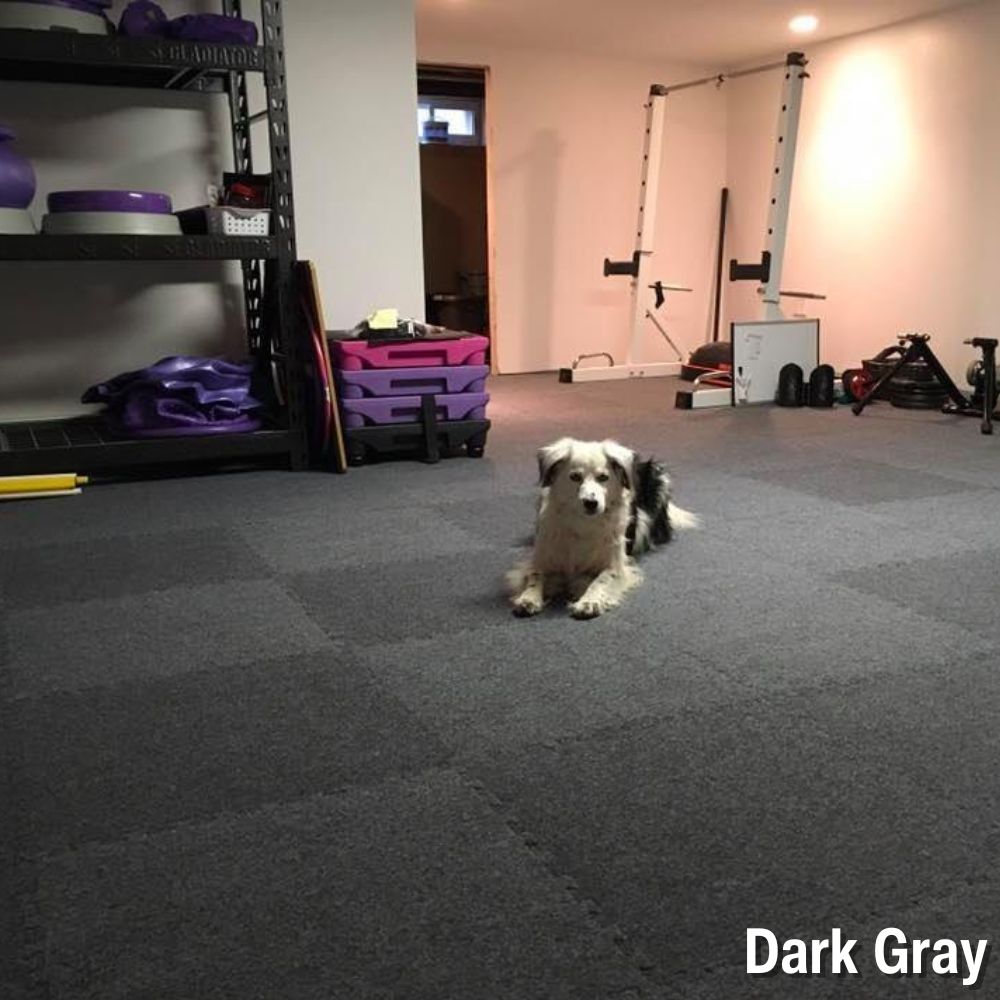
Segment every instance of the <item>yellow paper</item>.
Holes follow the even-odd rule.
[[[388,308],[386,309],[379,309],[372,313],[368,318],[368,324],[370,329],[396,329],[399,319],[398,309]]]

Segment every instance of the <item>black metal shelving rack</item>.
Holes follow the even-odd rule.
[[[0,261],[159,261],[238,260],[242,264],[248,350],[262,367],[281,366],[284,376],[281,426],[248,433],[157,439],[117,439],[108,434],[99,420],[87,417],[0,424],[0,475],[58,472],[94,473],[159,468],[172,463],[221,463],[265,460],[286,462],[291,468],[303,468],[308,460],[302,380],[303,336],[295,305],[294,266],[296,252],[281,0],[261,0],[261,45],[255,47],[23,30],[0,30],[0,79],[228,94],[235,172],[252,173],[251,123],[267,119],[272,187],[271,237],[170,236],[100,236],[0,235]],[[247,86],[248,74],[263,74],[267,108],[251,114]],[[241,0],[221,0],[224,13],[241,17]]]

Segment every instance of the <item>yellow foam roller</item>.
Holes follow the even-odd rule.
[[[54,473],[50,474],[0,477],[0,495],[11,494],[37,494],[42,493],[72,491],[88,482],[88,477],[78,475],[74,473]]]

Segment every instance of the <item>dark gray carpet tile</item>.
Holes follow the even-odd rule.
[[[269,576],[268,567],[230,530],[217,528],[188,531],[164,531],[152,534],[140,533],[81,542],[46,544],[9,550],[0,563],[0,592],[4,593],[7,608],[36,607],[82,600],[104,599],[165,589],[194,582],[205,584]]]
[[[883,433],[866,437],[852,435],[839,441],[840,452],[847,459],[882,463],[918,474],[925,473],[944,475],[951,480],[983,488],[1000,488],[1000,469],[995,462],[996,438],[981,435],[975,420],[955,417],[953,425],[941,428],[886,426]]]
[[[362,564],[367,565],[465,553],[488,547],[483,539],[449,522],[430,506],[414,506],[388,510],[340,509],[335,512],[321,507],[307,515],[255,522],[240,529],[246,544],[256,552],[278,573],[308,572]]]
[[[135,531],[176,530],[180,528],[196,529],[226,524],[231,519],[227,503],[240,495],[240,488],[232,481],[241,479],[244,489],[248,488],[245,475],[234,475],[145,482],[93,484],[84,488],[80,495],[62,498],[19,501],[5,504],[3,523],[0,527],[0,549],[49,544],[69,544],[104,539]],[[255,479],[265,474],[247,473]],[[215,480],[214,485],[206,486],[206,480]],[[211,494],[212,500],[206,501],[206,493]]]
[[[755,639],[790,627],[798,637],[804,637],[812,619],[825,613],[836,614],[836,607],[829,608],[831,592],[856,598],[849,611],[854,612],[861,604],[849,589],[779,561],[763,559],[757,554],[740,550],[725,540],[705,540],[706,553],[702,548],[702,537],[691,532],[643,561],[644,583],[629,595],[624,606],[613,613],[636,625],[669,632],[699,644],[713,633],[720,638],[751,636]],[[728,560],[718,553],[729,551]]]
[[[533,446],[525,449],[518,443],[515,450],[525,452],[524,470],[512,463],[497,464],[489,455],[479,461],[456,457],[431,466],[421,462],[392,462],[350,470],[346,475],[260,471],[150,481],[90,485],[81,495],[45,501],[6,502],[0,530],[0,550],[51,543],[90,542],[129,533],[225,527],[261,521],[313,517],[326,510],[330,513],[405,508],[439,498],[488,498],[533,481],[536,469]]]
[[[912,777],[901,745],[909,731],[897,731],[897,752],[889,759],[867,742],[814,691],[797,697],[745,703],[737,714],[730,707],[693,709],[661,722],[634,724],[549,748],[535,746],[474,763],[474,771],[522,827],[551,855],[553,869],[576,879],[584,895],[595,900],[603,919],[617,922],[654,965],[652,976],[681,995],[709,969],[744,962],[747,926],[826,927],[908,905],[915,891],[935,894],[980,871],[989,852],[992,819],[962,800],[946,801]],[[839,690],[832,697],[836,708],[851,694]]]
[[[749,976],[742,965],[728,968],[707,970],[697,983],[685,985],[684,1000],[836,1000],[841,997],[856,996],[871,1000],[892,994],[882,991],[882,984],[874,982],[873,978],[865,977],[861,985],[861,992],[853,994],[849,991],[855,987],[841,977],[819,976]]]
[[[771,470],[794,469],[816,465],[817,455],[834,454],[833,444],[839,437],[833,434],[819,441],[815,436],[773,437],[766,449],[753,446],[762,436],[741,428],[737,434],[724,432],[708,437],[701,435],[692,441],[686,428],[676,427],[674,431],[676,437],[664,450],[664,461],[695,471],[700,467],[715,472],[727,472],[733,475],[745,475],[751,472],[761,474]],[[731,419],[737,421],[735,414]]]
[[[525,444],[520,439],[510,442],[504,449],[487,445],[487,454],[483,459],[473,460],[460,457],[431,464],[415,461],[391,461],[354,468],[345,476],[329,477],[339,486],[327,500],[332,512],[348,508],[353,511],[406,509],[440,501],[462,500],[476,502],[532,486],[537,475],[536,442]]]
[[[920,471],[894,467],[883,463],[840,459],[795,469],[773,469],[762,472],[746,471],[748,476],[760,478],[770,484],[823,498],[828,498],[839,504],[855,506],[890,501],[965,492],[968,488],[967,484],[927,470]]]
[[[635,628],[678,639],[684,648],[722,671],[735,692],[763,690],[878,674],[897,677],[909,670],[953,663],[957,657],[987,654],[993,646],[989,637],[970,635],[967,629],[913,606],[903,608],[888,593],[859,593],[841,573],[825,578],[812,571],[786,565],[751,548],[734,547],[730,559],[711,562],[703,570],[698,567],[693,545],[683,545],[692,535],[669,547],[665,559],[646,562],[646,582],[616,614]],[[858,571],[857,578],[890,581],[897,566],[891,564]]]
[[[530,540],[533,534],[537,505],[537,495],[534,489],[529,488],[523,491],[476,502],[452,501],[437,505],[437,511],[444,521],[472,537],[481,539],[494,546],[522,546]]]
[[[644,996],[641,976],[619,952],[611,933],[598,927],[585,909],[461,779],[445,771],[408,784],[400,782],[194,825],[53,857],[43,862],[38,903],[46,923],[46,962],[51,992],[63,1000],[216,997],[304,1000],[399,998],[546,1000]]]
[[[285,585],[307,609],[311,618],[333,637],[361,645],[412,638],[444,636],[505,622],[511,617],[504,593],[504,574],[514,562],[513,553],[495,548],[475,552],[374,565],[361,565],[285,577]]]
[[[828,682],[846,685],[862,677],[881,676],[887,684],[902,684],[912,671],[940,667],[960,657],[988,655],[995,656],[995,645],[976,637],[969,637],[959,628],[905,613],[886,603],[871,608],[871,602],[845,600],[837,617],[827,617],[818,624],[804,624],[801,634],[780,630],[747,631],[740,637],[707,633],[690,648],[724,675],[733,697],[791,688],[805,688]],[[880,609],[886,617],[876,617]]]
[[[981,821],[984,848],[981,864],[995,866],[1000,848],[1000,788],[994,778],[1000,746],[1000,737],[993,722],[1000,707],[1000,680],[997,676],[995,650],[973,654],[964,649],[951,662],[910,671],[894,678],[872,678],[855,683],[858,689],[851,692],[831,683],[816,693],[817,701],[825,706],[832,725],[842,729],[867,747],[866,754],[881,759],[894,770],[905,771],[928,799],[935,798],[942,815],[958,814]]]
[[[830,511],[831,503],[840,503],[836,497],[823,498],[799,491],[787,485],[756,479],[729,471],[705,468],[688,470],[675,475],[675,502],[682,507],[695,511],[708,524],[717,525],[720,521],[747,520],[792,514],[811,515],[819,518]]]
[[[977,636],[993,642],[1000,642],[1000,617],[998,599],[997,567],[1000,553],[1000,547],[986,550],[971,550],[957,554],[920,559],[883,566],[877,574],[854,569],[836,575],[837,580],[861,593],[871,595],[893,605],[906,608],[917,614],[959,626],[969,633],[969,638]]]
[[[467,754],[491,753],[491,746],[546,742],[639,717],[674,713],[696,703],[726,701],[729,691],[720,673],[683,650],[680,641],[667,630],[635,631],[612,614],[593,621],[579,621],[555,615],[529,620],[510,618],[506,624],[449,637],[372,646],[364,655],[371,673],[426,724],[438,731],[447,744]]]
[[[862,567],[874,567],[895,561],[956,554],[969,550],[975,544],[971,539],[956,537],[949,530],[934,531],[914,529],[905,517],[892,518],[839,506],[830,506],[824,515],[788,513],[771,518],[762,518],[748,524],[742,521],[735,533],[740,559],[749,560],[755,556],[763,563],[785,564],[824,575]],[[996,534],[996,543],[1000,546],[1000,529]]]
[[[970,489],[964,493],[935,497],[916,498],[876,504],[865,509],[873,517],[904,528],[915,536],[929,535],[950,537],[981,546],[1000,548],[1000,490],[988,489]]]
[[[713,411],[674,411],[658,426],[650,421],[650,414],[637,412],[635,425],[625,430],[641,448],[656,450],[666,460],[695,458],[707,467],[725,471],[795,467],[815,461],[816,454],[836,450],[843,433],[843,424],[839,414],[826,412],[784,411],[767,407],[745,409],[724,408]],[[767,448],[755,447],[761,441],[767,441]]]
[[[354,784],[376,783],[393,776],[444,764],[448,753],[427,728],[381,688],[375,688],[358,665],[337,652],[253,663],[8,703],[0,707],[12,782],[5,800],[21,851],[38,852],[78,846],[90,840],[117,840],[127,832],[158,830],[183,820],[208,818],[222,811],[246,811],[270,802],[291,801]]]
[[[286,655],[302,655],[331,648],[331,641],[308,617],[297,602],[278,584],[266,581],[234,582],[180,587],[148,594],[11,611],[6,615],[7,661],[0,669],[0,688],[7,697],[34,697],[56,691],[85,689]]]

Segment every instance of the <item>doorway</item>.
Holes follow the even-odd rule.
[[[418,135],[420,154],[423,224],[424,280],[427,322],[457,330],[490,335],[490,294],[485,106],[486,70],[422,64],[418,66]]]

